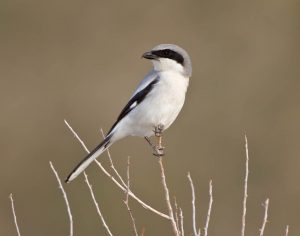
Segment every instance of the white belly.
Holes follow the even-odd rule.
[[[185,100],[185,96],[188,85],[188,79],[177,73],[171,72],[162,72],[160,75],[160,80],[153,89],[142,102],[127,115],[120,124],[120,127],[118,127],[120,135],[119,139],[129,135],[136,136],[150,136],[154,135],[153,131],[156,126],[160,124],[164,126],[164,129],[167,129],[174,121],[177,117],[183,105]]]

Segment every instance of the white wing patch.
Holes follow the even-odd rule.
[[[130,107],[129,109],[134,109],[132,108],[136,107],[137,103],[137,101],[135,101]]]

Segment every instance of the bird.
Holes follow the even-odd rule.
[[[160,44],[145,53],[141,57],[152,61],[153,67],[150,71],[139,84],[126,105],[121,112],[116,121],[112,126],[102,142],[91,151],[74,169],[68,176],[65,181],[67,183],[71,182],[81,173],[99,156],[108,148],[117,141],[128,136],[135,136],[144,137],[154,149],[157,156],[161,156],[164,154],[161,142],[161,135],[176,119],[184,104],[190,78],[192,74],[192,63],[189,55],[184,49],[177,45],[173,44]],[[148,137],[153,136],[158,137],[158,145],[153,145]]]

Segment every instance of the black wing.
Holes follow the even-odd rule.
[[[112,130],[113,130],[120,120],[121,120],[132,110],[146,98],[146,97],[153,88],[154,86],[159,80],[156,78],[150,83],[142,90],[137,93],[131,98],[127,104],[123,109],[117,119],[117,120],[113,125],[108,133],[108,136]]]

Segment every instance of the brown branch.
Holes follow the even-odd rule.
[[[56,178],[59,185],[59,189],[60,188],[63,195],[63,199],[64,198],[67,209],[68,214],[70,223],[70,236],[73,236],[73,219],[70,206],[69,203],[66,192],[65,191],[62,184],[57,172],[56,171],[51,161],[50,162],[49,161],[50,165],[50,166]]]
[[[212,191],[212,180],[210,180],[209,185],[209,195],[210,197],[208,211],[206,221],[206,223],[204,229],[204,236],[207,236],[208,232],[208,228],[210,219],[211,212],[213,200]]]
[[[131,209],[129,205],[129,197],[130,181],[130,158],[128,155],[127,168],[127,185],[126,198],[124,202],[126,206],[129,213],[129,215],[131,219],[133,227],[134,235],[137,236],[138,236],[137,228],[136,227],[135,220],[132,213]]]
[[[162,157],[159,157],[159,161],[158,161],[160,166],[161,172],[161,174],[162,182],[165,194],[165,199],[166,201],[169,214],[169,219],[170,219],[173,231],[176,236],[179,236],[179,232],[177,228],[175,218],[174,220],[174,215],[172,207],[170,200],[169,191],[166,183],[166,179],[163,165],[162,161]]]
[[[266,224],[268,221],[268,211],[269,203],[269,199],[266,199],[265,203],[263,205],[265,210],[264,213],[264,217],[262,225],[259,231],[260,231],[260,236],[263,236]]]
[[[123,185],[125,188],[126,186],[126,185],[123,179],[116,169],[115,167],[112,159],[111,156],[109,149],[108,147],[107,150],[106,149],[109,158],[110,164],[110,166],[119,179]],[[101,133],[104,140],[105,136],[105,135],[102,128],[101,127]]]
[[[12,211],[14,219],[15,226],[17,231],[17,235],[20,236],[21,236],[19,228],[17,221],[17,219],[15,211],[14,202],[12,192],[9,197],[10,197]]]
[[[175,217],[177,228],[179,232],[180,235],[182,235],[181,232],[179,225],[179,215],[178,217],[179,213],[179,210],[176,198],[174,195],[174,199],[175,213]]]
[[[179,208],[180,212],[179,216],[180,214],[180,230],[181,228],[180,232],[181,230],[181,235],[184,236],[184,222],[183,217],[184,219],[182,210],[183,209]]]
[[[289,225],[286,226],[285,236],[288,236],[289,232]]]
[[[99,206],[98,202],[97,202],[95,197],[94,194],[92,187],[92,186],[89,181],[88,178],[87,174],[84,172],[85,181],[90,191],[90,193],[92,197],[92,199],[95,205],[97,212],[104,227],[110,236],[112,236],[112,234],[108,226],[105,221],[100,209]]]
[[[131,193],[130,189],[128,195],[134,199],[146,209],[149,210],[158,215],[169,220],[170,220],[170,217],[168,215],[161,212],[155,209],[149,205],[144,202],[139,198],[132,192]],[[108,177],[109,177],[125,194],[127,190],[127,187],[125,187],[116,180],[102,165],[99,161],[95,160],[96,163],[103,173]],[[73,134],[74,136],[80,143],[87,153],[89,153],[89,151],[84,143],[78,135],[74,130],[65,119],[64,121],[65,123],[70,130]]]
[[[200,227],[197,233],[196,219],[196,215],[195,200],[195,194],[194,185],[190,174],[189,171],[187,176],[190,183],[192,194],[192,217],[193,231],[195,236],[200,236],[201,232]]]
[[[246,169],[244,183],[244,191],[243,206],[242,223],[241,236],[244,236],[245,234],[246,216],[246,212],[247,208],[246,208],[248,193],[248,184],[249,166],[249,162],[248,145],[247,137],[245,134],[245,142],[246,160]]]

